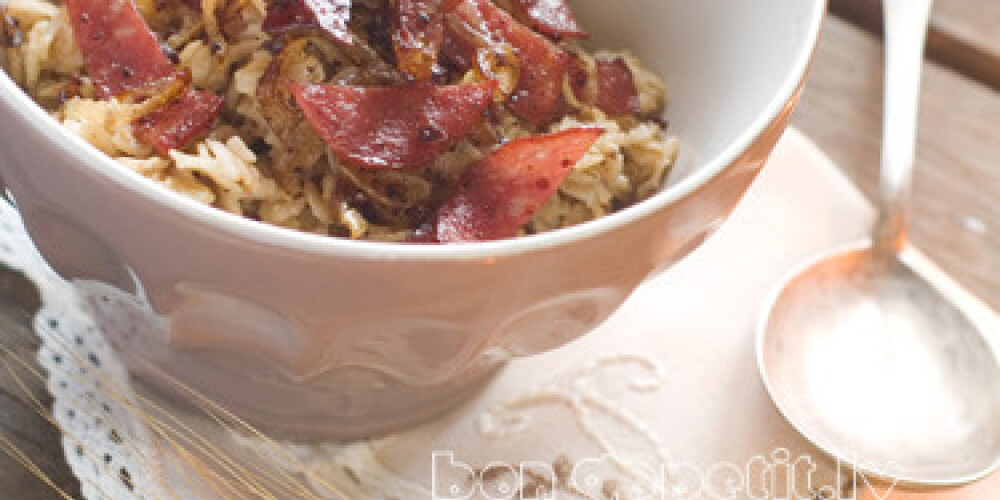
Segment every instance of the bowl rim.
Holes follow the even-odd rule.
[[[509,257],[548,250],[604,235],[648,217],[697,191],[723,172],[760,137],[783,112],[807,76],[809,65],[817,45],[828,0],[813,0],[811,16],[804,23],[807,37],[764,111],[725,148],[713,157],[703,161],[700,168],[652,197],[619,211],[586,223],[540,234],[495,241],[439,245],[352,240],[310,233],[260,222],[200,203],[127,168],[68,130],[25,93],[4,70],[0,72],[0,98],[25,125],[60,149],[86,168],[113,184],[155,204],[157,209],[176,213],[191,221],[220,233],[276,249],[300,252],[308,255],[382,261],[468,261]]]

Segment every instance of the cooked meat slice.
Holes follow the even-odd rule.
[[[495,240],[515,237],[523,226],[529,222],[539,208],[554,194],[576,164],[605,131],[594,128],[579,128],[551,134],[533,136],[512,141],[501,147],[469,169],[460,181],[456,189],[439,209],[436,220],[436,238],[443,243]]]
[[[333,154],[344,162],[368,168],[403,169],[423,167],[451,148],[484,119],[484,111],[491,101],[495,86],[491,81],[476,84],[439,86],[423,83],[384,87],[362,87],[331,85],[290,85],[297,103],[320,136],[324,139]]]

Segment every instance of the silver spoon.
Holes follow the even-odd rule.
[[[863,242],[822,255],[798,270],[773,297],[760,322],[758,332],[758,364],[766,386],[781,413],[806,438],[845,465],[879,479],[913,485],[940,486],[961,484],[980,479],[997,467],[1000,456],[1000,364],[983,334],[1000,335],[992,312],[906,244],[921,68],[931,0],[884,0],[886,61],[881,213],[871,236]]]

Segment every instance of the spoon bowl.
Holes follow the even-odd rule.
[[[970,295],[935,285],[948,280],[937,268],[905,250],[899,254],[878,254],[867,241],[823,255],[801,267],[774,295],[760,326],[758,358],[764,380],[780,412],[809,440],[844,464],[872,476],[901,483],[946,486],[976,481],[997,467],[1000,454],[1000,368],[996,356],[963,306],[979,306]]]
[[[895,483],[926,486],[958,485],[980,479],[1000,465],[1000,368],[996,354],[984,337],[989,331],[998,336],[996,315],[906,243],[915,158],[920,81],[924,47],[933,0],[882,0],[885,23],[885,81],[879,217],[868,241],[819,256],[792,275],[765,309],[758,330],[758,364],[767,389],[785,418],[808,439],[847,466]],[[976,322],[968,314],[976,311]]]

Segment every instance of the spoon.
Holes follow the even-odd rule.
[[[782,414],[804,436],[843,465],[877,479],[915,486],[943,486],[963,484],[982,478],[997,467],[1000,460],[1000,369],[996,355],[984,337],[985,331],[1000,335],[995,314],[907,244],[911,181],[914,162],[921,65],[932,0],[883,0],[886,60],[880,214],[871,236],[862,242],[824,254],[801,267],[773,296],[759,323],[757,357],[764,384]]]

